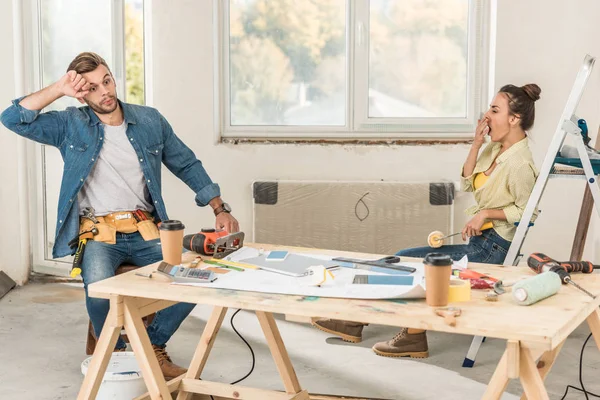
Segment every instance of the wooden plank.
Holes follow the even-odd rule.
[[[139,312],[142,317],[152,314],[178,303],[178,302],[160,300],[150,299],[138,299],[138,308]],[[144,300],[143,303],[139,301]]]
[[[184,377],[183,375],[178,377],[177,377],[167,382],[167,385],[169,392],[173,393],[175,391],[180,387],[181,382]],[[151,398],[149,393],[148,392],[135,398],[132,400],[150,400]]]
[[[291,394],[300,392],[301,388],[294,369],[282,339],[275,320],[272,314],[257,311],[256,314],[268,344],[270,350],[280,375],[283,381],[286,391]]]
[[[309,393],[309,399],[312,400],[393,400],[389,398],[384,399],[380,398],[368,397],[359,397],[340,395],[335,395],[319,394]],[[212,395],[213,399],[209,397],[211,395],[198,394],[194,394],[191,400],[229,400],[230,398]]]
[[[577,224],[570,256],[570,261],[581,261],[582,259],[590,221],[592,212],[594,208],[594,200],[587,182],[586,183],[586,184],[580,212]]]
[[[0,299],[16,286],[16,282],[9,277],[6,273],[0,270]]]
[[[309,399],[312,400],[392,400],[387,398],[386,399],[380,398],[368,397],[358,397],[342,395],[322,394],[309,393]],[[167,382],[169,389],[172,393],[178,389],[180,381],[185,377],[181,376]],[[213,400],[207,395],[194,393],[190,400]],[[135,398],[134,400],[150,400],[150,397],[148,393]],[[213,395],[214,400],[227,400],[227,398]],[[279,391],[279,393],[285,393],[280,391]]]
[[[285,314],[285,320],[290,322],[303,323],[309,324],[312,322],[312,318],[308,316],[301,316],[293,314]]]
[[[181,385],[181,389],[187,392],[220,396],[228,398],[250,400],[309,400],[309,396],[307,392],[303,391],[293,394],[284,393],[277,391],[253,388],[235,385],[184,378]]]
[[[123,305],[121,297],[116,297],[111,300],[111,306],[99,338],[85,377],[77,398],[79,400],[92,400],[96,398],[98,391],[117,341],[121,331],[122,326],[118,321],[118,316]]]
[[[600,303],[600,296],[596,299],[590,299],[569,286],[563,286],[556,295],[528,307],[518,307],[509,296],[501,296],[497,302],[486,302],[484,291],[472,290],[472,301],[460,303],[462,311],[459,324],[455,327],[449,327],[421,300],[412,300],[405,303],[394,301],[325,298],[215,289],[208,287],[198,287],[175,285],[154,281],[128,273],[92,284],[89,288],[90,295],[104,297],[114,293],[153,299],[162,299],[170,301],[185,301],[199,304],[283,314],[290,313],[303,317],[316,317],[355,320],[367,323],[415,328],[520,341],[538,345],[545,350],[551,350],[564,340]],[[484,264],[469,264],[470,268],[506,281],[513,281],[535,275],[528,268],[495,266]],[[600,294],[600,274],[588,274],[584,277],[575,273],[572,277],[575,283],[581,283],[594,294]],[[365,258],[375,258],[380,255],[375,255],[314,249],[288,248],[292,251]],[[141,269],[145,273],[152,271],[156,266],[148,266]],[[195,253],[186,253],[183,258],[194,259]],[[277,246],[257,245],[268,250]]]
[[[227,308],[219,307],[215,307],[208,321],[207,322],[204,330],[185,377],[187,379],[195,380],[199,379],[214,344],[216,337],[221,326],[227,311]],[[190,394],[184,389],[181,389],[176,400],[190,400]]]
[[[501,358],[493,375],[487,387],[482,399],[487,400],[496,400],[500,399],[506,388],[508,384],[509,380],[507,373],[508,373],[508,350],[506,350]]]
[[[115,308],[115,326],[122,328],[124,327],[124,297],[122,296],[116,296],[118,297],[113,296],[111,299],[111,303],[110,307],[111,309]]]
[[[525,394],[529,399],[542,400],[549,400],[549,398],[542,379],[539,373],[532,355],[530,349],[521,346],[520,351],[520,378]]]
[[[148,389],[151,399],[171,399],[170,393],[153,350],[152,346],[141,317],[133,299],[126,298],[124,301],[125,329],[131,345],[139,365],[142,371],[142,375]]]
[[[600,312],[597,308],[593,313],[588,316],[587,321],[593,336],[595,342],[598,348],[600,349]]]
[[[586,181],[586,184],[579,217],[573,242],[571,254],[569,260],[574,261],[581,261],[582,259],[590,221],[593,208],[594,208],[594,201],[589,186]],[[594,147],[596,150],[600,150],[600,128],[599,128]]]
[[[364,397],[340,396],[331,395],[315,394],[309,394],[310,398],[310,400],[391,400],[389,399],[383,399],[368,397],[369,398]]]
[[[550,371],[555,362],[557,357],[565,342],[564,340],[560,345],[553,350],[544,352],[544,353],[539,360],[536,365],[539,373],[543,381]],[[526,394],[521,395],[521,400],[526,400],[527,398]],[[536,359],[534,352],[532,351],[533,358]]]
[[[519,341],[509,340],[507,343],[507,347],[506,351],[507,357],[507,378],[511,379],[515,379],[519,378],[519,362],[520,364],[519,358],[520,350]]]

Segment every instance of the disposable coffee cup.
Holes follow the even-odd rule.
[[[159,227],[161,244],[163,257],[163,261],[164,261],[172,265],[178,265],[182,263],[183,240],[183,235],[185,227],[181,221],[177,220],[166,220],[161,222]]]
[[[428,253],[424,259],[426,287],[426,302],[429,306],[440,307],[446,306],[448,302],[449,291],[452,266],[453,261],[449,255],[438,253]]]

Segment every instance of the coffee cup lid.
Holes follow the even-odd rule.
[[[447,266],[452,265],[453,261],[451,257],[449,255],[440,253],[431,253],[427,254],[424,260],[424,264],[425,264],[433,266]]]
[[[159,229],[161,230],[170,231],[183,230],[185,227],[183,223],[181,221],[177,220],[166,220],[161,222]]]

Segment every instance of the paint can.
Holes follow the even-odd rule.
[[[98,400],[130,400],[147,392],[147,389],[143,380],[141,371],[133,352],[113,352],[105,373],[96,398]],[[86,375],[92,358],[90,357],[83,361],[81,365],[81,370],[84,376]]]

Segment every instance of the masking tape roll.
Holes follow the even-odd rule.
[[[450,281],[449,296],[448,303],[468,301],[471,299],[471,286],[469,280],[451,279]]]

